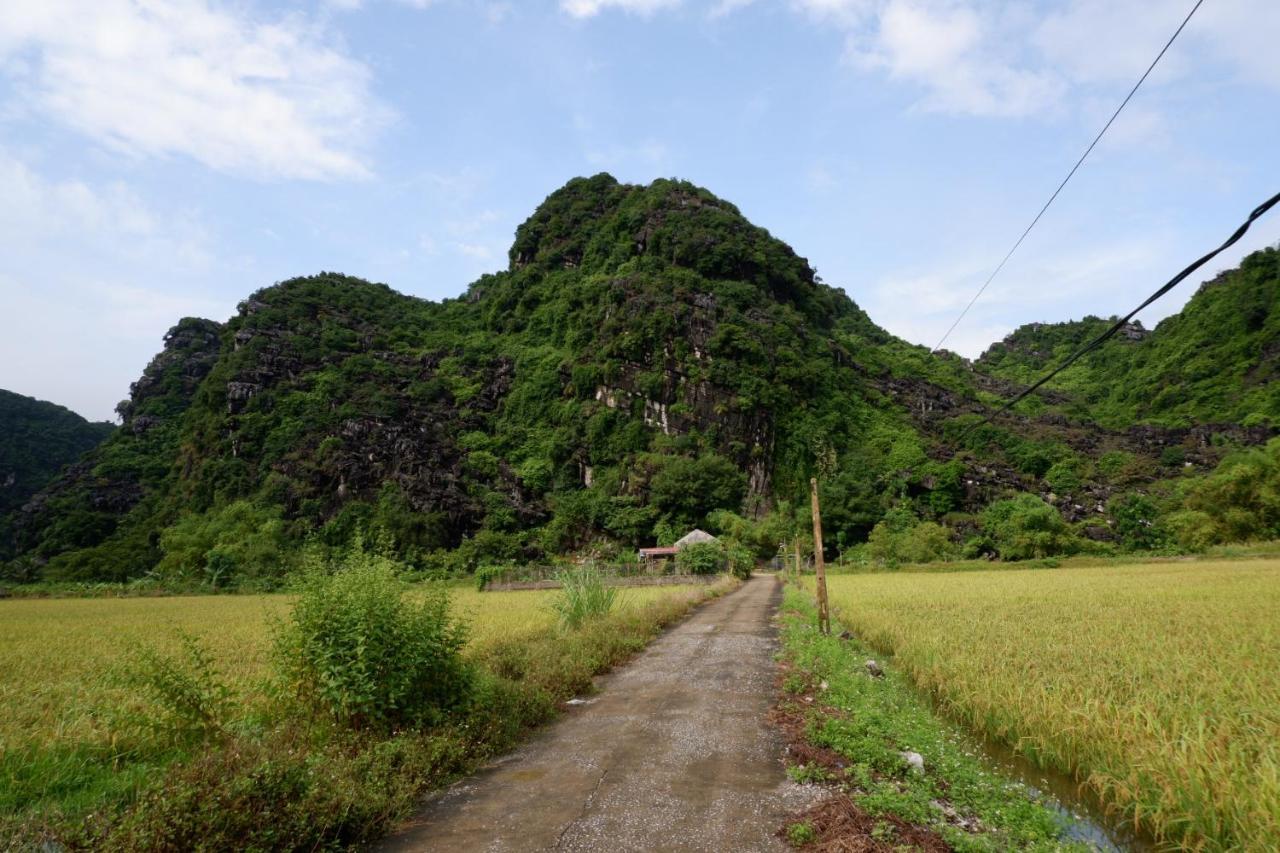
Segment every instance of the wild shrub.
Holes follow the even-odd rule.
[[[1182,510],[1171,515],[1167,521],[1180,546],[1192,550],[1200,550],[1211,545],[1280,537],[1280,439],[1272,439],[1265,447],[1248,449],[1231,455],[1224,459],[1212,473],[1188,484],[1184,493]]]
[[[556,577],[562,587],[551,605],[559,619],[561,626],[567,630],[577,630],[588,621],[608,614],[614,606],[617,596],[617,588],[606,585],[600,572],[593,564],[558,572]]]
[[[676,555],[677,568],[681,573],[695,575],[710,575],[718,573],[725,568],[727,560],[724,547],[718,542],[700,542],[685,546],[678,551]]]
[[[186,514],[161,533],[160,544],[163,556],[154,569],[158,576],[167,583],[180,585],[194,581],[215,588],[240,585],[250,582],[270,586],[284,575],[289,567],[285,554],[284,524],[279,508],[263,508],[244,499],[202,514]]]
[[[483,592],[489,583],[497,581],[506,573],[511,570],[511,566],[497,565],[490,565],[480,566],[475,572],[474,577],[474,581],[477,591]]]
[[[1062,494],[1068,494],[1076,491],[1082,486],[1081,465],[1080,460],[1073,458],[1068,458],[1055,463],[1044,475],[1044,481],[1053,491]]]
[[[995,502],[986,509],[982,516],[982,528],[988,540],[1002,559],[1016,560],[1070,554],[1080,551],[1081,542],[1073,533],[1058,511],[1035,495],[1019,494],[1013,498]]]
[[[750,577],[755,567],[755,558],[751,549],[735,539],[722,540],[726,563],[729,573],[738,579],[745,580]]]
[[[198,741],[223,731],[232,709],[231,692],[221,679],[209,655],[194,635],[180,630],[181,651],[175,655],[167,655],[152,648],[142,648],[122,671],[121,682],[149,702],[149,708],[141,714],[130,715],[129,720],[172,742]]]
[[[383,728],[436,723],[449,711],[465,703],[471,691],[472,673],[460,655],[466,638],[464,625],[450,616],[448,591],[438,585],[409,596],[392,560],[356,549],[340,559],[331,574],[314,565],[300,579],[297,599],[287,620],[275,627],[274,660],[288,690],[313,709],[353,728]]]
[[[1113,528],[1120,542],[1124,547],[1135,550],[1151,550],[1165,546],[1168,541],[1168,533],[1160,517],[1159,509],[1149,496],[1138,494],[1127,494],[1114,496],[1108,503],[1108,511],[1113,523]]]
[[[1096,470],[1102,479],[1114,485],[1123,485],[1147,480],[1156,476],[1156,465],[1154,461],[1123,450],[1114,450],[1103,454],[1097,459]]]
[[[921,521],[905,507],[898,507],[889,511],[873,529],[868,539],[866,550],[868,556],[886,566],[896,566],[902,563],[921,563],[947,559],[954,556],[956,549],[947,528],[934,522]]]

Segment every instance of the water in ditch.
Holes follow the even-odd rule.
[[[1038,767],[1027,758],[1006,745],[990,738],[948,714],[924,691],[916,691],[934,711],[964,733],[985,759],[1006,778],[1024,785],[1040,798],[1044,806],[1056,812],[1062,823],[1064,838],[1085,844],[1096,850],[1112,853],[1150,853],[1160,849],[1151,837],[1135,829],[1131,823],[1109,813],[1096,795],[1080,786],[1070,775]],[[893,655],[880,652],[881,660],[892,665]]]
[[[1092,848],[1110,853],[1147,853],[1158,849],[1151,838],[1136,830],[1130,822],[1121,820],[1107,812],[1096,796],[1081,790],[1079,784],[1068,775],[1040,768],[1023,756],[1005,745],[985,737],[953,720],[972,740],[989,762],[1005,776],[1024,785],[1038,795],[1044,795],[1043,804],[1057,813],[1063,825],[1064,835],[1067,839],[1087,844]]]

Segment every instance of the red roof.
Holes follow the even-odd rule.
[[[672,545],[667,547],[640,548],[639,553],[641,557],[673,556],[677,553],[678,549]]]

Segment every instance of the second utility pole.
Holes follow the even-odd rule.
[[[810,478],[814,547],[814,559],[815,563],[819,629],[822,634],[829,634],[830,630],[825,568],[823,553],[822,535],[817,478]]]

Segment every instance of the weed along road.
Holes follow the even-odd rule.
[[[423,811],[382,845],[384,851],[518,851],[783,850],[786,846],[774,836],[790,811],[808,804],[809,792],[787,780],[781,760],[783,741],[766,719],[774,698],[776,636],[772,619],[782,595],[776,578],[756,576],[735,592],[705,606],[656,641],[632,663],[602,680],[599,692],[506,759],[438,795]]]

